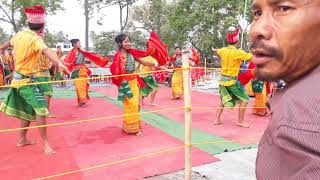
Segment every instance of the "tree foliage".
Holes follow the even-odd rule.
[[[42,5],[46,7],[46,13],[50,14],[54,14],[55,12],[59,10],[63,10],[61,4],[64,0],[27,0],[29,1],[21,0],[0,0],[0,22],[8,23],[12,25],[12,28],[14,32],[18,32],[20,29],[26,25],[26,16],[24,12],[24,8],[27,7],[34,5]]]
[[[170,47],[169,50],[173,51],[176,45],[182,46],[191,45],[197,49],[203,57],[209,58],[212,56],[211,49],[213,47],[220,47],[226,45],[226,30],[231,26],[239,26],[239,19],[245,19],[249,22],[252,18],[250,10],[248,11],[246,17],[242,17],[244,9],[245,0],[236,1],[232,0],[180,0],[167,2],[164,0],[148,0],[145,4],[135,7],[131,19],[136,29],[143,29],[147,31],[156,31],[164,42]],[[248,0],[249,5],[253,0]],[[247,37],[245,32],[245,37]]]
[[[226,38],[227,29],[231,26],[240,26],[239,22],[250,22],[252,19],[251,12],[249,6],[246,16],[243,16],[245,4],[245,0],[233,1],[235,0],[173,0],[169,1],[163,0],[148,0],[143,4],[138,6],[134,6],[126,29],[123,29],[127,32],[139,32],[140,36],[136,36],[142,40],[147,39],[148,32],[155,31],[168,46],[170,52],[174,51],[174,46],[193,46],[198,50],[203,60],[212,58],[212,47],[217,48],[227,45]],[[117,33],[106,32],[110,36],[107,44],[113,43],[113,39]],[[243,26],[244,34],[244,45],[246,45],[248,38],[246,30],[246,26]],[[96,42],[94,46],[98,47],[98,43],[102,43],[102,40]],[[105,34],[100,34],[99,38],[102,39]],[[248,0],[248,5],[252,4],[252,0]]]
[[[51,47],[59,42],[64,42],[67,40],[67,36],[61,31],[51,33],[53,32],[51,32],[47,29],[45,29],[45,42],[47,46]]]
[[[240,17],[243,12],[244,4],[244,0],[240,1],[228,0],[199,0],[195,1],[191,0],[180,0],[177,4],[173,14],[169,18],[169,22],[168,26],[171,31],[170,41],[182,44],[190,43],[193,46],[200,51],[201,54],[207,57],[211,57],[211,47],[220,47],[226,45],[226,30],[231,26],[238,26]]]
[[[115,38],[119,33],[120,32],[115,31],[111,31],[109,32],[102,32],[99,34],[94,36],[94,41],[93,39],[94,44],[94,48],[95,52],[96,52],[103,55],[113,55],[118,49],[117,45],[114,40]],[[144,49],[146,48],[146,44],[145,44],[147,40],[145,35],[142,32],[138,31],[133,31],[135,32],[130,32],[126,33],[130,36],[132,42],[132,46],[135,48],[140,49]]]

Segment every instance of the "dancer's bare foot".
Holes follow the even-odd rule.
[[[271,110],[270,112],[269,112],[264,116],[268,117],[272,115],[272,114]]]
[[[25,139],[21,140],[17,143],[17,145],[15,146],[19,147],[31,145],[37,144],[37,141],[32,141]]]
[[[55,154],[56,154],[56,153],[48,143],[45,143],[44,147],[44,151],[46,156],[51,156]]]
[[[214,121],[214,123],[213,123],[215,126],[220,125],[223,123],[219,120],[220,121]]]
[[[240,122],[242,123],[238,122],[235,124],[240,127],[246,128],[250,128],[250,125],[249,124],[245,122]]]
[[[86,107],[88,105],[85,103],[79,103],[78,106],[81,107]]]
[[[56,118],[56,115],[55,115],[51,113],[46,116],[48,118]]]
[[[135,135],[138,136],[143,136],[143,133],[144,132],[140,131]]]
[[[158,104],[152,103],[148,104],[151,106],[158,106]]]
[[[180,100],[182,98],[180,97],[174,97],[170,100]]]

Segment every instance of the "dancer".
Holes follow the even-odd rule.
[[[154,68],[149,66],[141,65],[140,67],[141,77],[145,84],[145,87],[141,89],[140,94],[141,92],[141,104],[144,105],[144,98],[149,96],[150,92],[151,94],[150,101],[150,105],[153,106],[157,105],[155,104],[154,103],[155,97],[159,87],[156,81],[153,77],[152,74],[147,73],[156,69]],[[149,56],[150,57],[143,58],[141,59],[145,62],[156,64],[157,62],[155,59]]]
[[[10,88],[5,101],[1,105],[0,110],[11,116],[14,116],[21,119],[21,128],[25,128],[29,127],[31,121],[37,120],[39,126],[46,125],[46,117],[49,113],[43,93],[39,90],[39,86],[35,85],[25,85],[30,82],[35,82],[34,75],[34,68],[37,64],[39,59],[39,55],[43,54],[53,62],[58,64],[61,69],[68,73],[70,72],[68,70],[51,51],[44,43],[42,39],[38,35],[38,33],[42,32],[44,28],[45,16],[45,10],[43,6],[33,6],[24,10],[27,16],[29,30],[20,31],[10,40],[1,45],[0,46],[0,52],[6,48],[12,46],[15,56],[14,74],[12,83],[13,87]],[[53,155],[55,152],[49,143],[46,128],[44,127],[39,128],[42,139],[44,143],[44,151],[46,155]],[[27,139],[27,129],[22,129],[19,134],[19,140],[17,146],[22,146],[34,144],[35,142]]]
[[[58,81],[65,80],[65,76],[58,67],[56,64],[54,67],[55,76],[55,80]],[[61,59],[62,59],[63,55],[63,51],[61,50],[61,46],[57,46],[57,52],[56,52],[58,57]],[[59,87],[66,87],[66,82],[61,82],[61,86]]]
[[[192,85],[195,85],[197,81],[198,83],[201,76],[202,78],[205,74],[204,68],[200,68],[199,63],[200,65],[200,58],[197,51],[195,51],[197,50],[193,48],[191,49],[192,55],[193,56],[189,58],[192,62],[192,66],[195,67],[191,69],[191,73]]]
[[[181,69],[182,65],[182,52],[181,47],[178,46],[175,48],[176,52],[175,54],[170,60],[175,70],[174,71],[171,82],[172,94],[172,100],[179,100],[183,94],[184,91],[183,86],[183,70]]]
[[[141,103],[143,106],[144,102],[144,98],[148,97],[150,93],[150,104],[151,106],[155,106],[158,105],[154,103],[155,97],[158,91],[159,86],[152,74],[153,73],[147,73],[149,72],[157,70],[164,70],[168,71],[168,69],[162,66],[157,68],[152,67],[141,64],[140,67],[140,71],[142,79],[144,82],[145,83],[145,87],[141,89],[140,94],[141,92]],[[141,59],[145,62],[156,64],[157,62],[153,57],[149,56]]]
[[[255,98],[254,105],[253,104],[252,114],[254,114],[260,116],[268,116],[270,111],[270,108],[268,100],[269,100],[269,96],[271,92],[271,83],[257,80],[254,74],[254,70],[256,69],[256,65],[250,62],[248,66],[248,70],[244,71],[243,73],[239,74],[238,79],[242,86],[246,86],[247,92],[252,92]]]
[[[79,106],[84,106],[89,100],[89,84],[88,80],[84,79],[90,77],[91,73],[89,69],[85,64],[85,59],[89,59],[92,62],[102,67],[106,66],[108,63],[108,58],[92,53],[84,51],[79,47],[81,47],[79,39],[73,39],[70,41],[73,47],[73,48],[67,55],[64,61],[67,65],[69,70],[72,72],[71,79],[75,79],[74,83],[75,85],[78,103]]]
[[[4,65],[5,82],[7,85],[12,83],[11,82],[11,81],[13,77],[14,63],[14,57],[12,53],[12,49],[10,46],[8,49],[7,47],[6,53],[4,55],[4,63],[3,61]]]
[[[243,87],[238,80],[237,77],[239,73],[240,66],[242,61],[247,61],[252,59],[253,55],[249,53],[247,53],[242,50],[237,49],[237,45],[239,41],[239,36],[240,30],[233,27],[230,27],[227,35],[227,39],[230,46],[216,50],[215,48],[214,50],[221,59],[222,73],[221,71],[222,76],[219,83],[219,90],[221,98],[221,104],[217,107],[216,116],[216,120],[214,121],[214,125],[218,125],[222,123],[220,118],[223,111],[224,107],[233,108],[238,101],[240,107],[239,110],[239,116],[236,125],[241,126],[239,127],[250,128],[249,124],[245,121],[244,117],[246,108],[248,103],[249,97]]]
[[[113,77],[112,82],[118,86],[118,100],[122,101],[124,110],[123,131],[128,134],[142,135],[139,112],[140,110],[140,103],[139,86],[144,89],[145,85],[136,73],[137,67],[137,63],[145,66],[154,67],[158,67],[158,64],[162,65],[166,63],[168,55],[167,54],[166,48],[155,33],[151,33],[151,36],[147,44],[149,49],[145,52],[139,51],[140,50],[131,49],[131,41],[128,35],[122,34],[118,35],[115,40],[119,48],[117,52],[114,57],[112,65],[110,67],[111,73],[114,75],[121,75],[128,74],[125,76]],[[157,60],[157,62],[147,62],[141,59],[148,56],[151,56]]]

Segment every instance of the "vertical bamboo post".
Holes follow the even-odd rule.
[[[191,158],[191,142],[192,144],[191,137],[191,124],[192,120],[191,105],[191,92],[189,70],[190,72],[189,65],[189,56],[187,51],[184,51],[182,55],[183,67],[183,75],[184,95],[185,117],[185,137],[184,141],[185,147],[185,180],[191,180],[192,161]]]

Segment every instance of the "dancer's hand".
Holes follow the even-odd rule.
[[[70,75],[71,73],[68,69],[63,63],[64,62],[59,62],[58,65],[59,67],[65,74]]]

